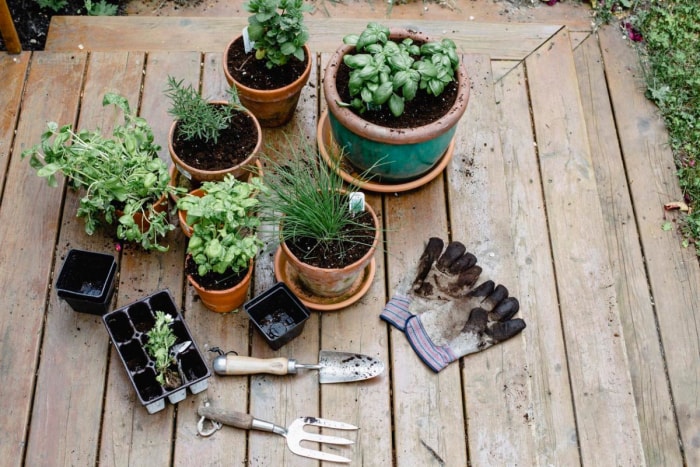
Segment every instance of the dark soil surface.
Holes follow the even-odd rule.
[[[188,255],[185,264],[185,271],[186,275],[190,276],[203,288],[211,290],[223,290],[231,288],[243,280],[248,271],[248,269],[235,273],[231,271],[221,274],[210,272],[204,276],[200,276],[197,271],[197,266],[192,257]]]
[[[292,83],[303,74],[309,57],[305,57],[304,62],[292,57],[286,65],[271,70],[266,67],[265,60],[257,60],[253,52],[246,54],[244,49],[242,37],[239,37],[229,49],[227,60],[227,64],[229,72],[234,79],[245,86],[255,89],[264,90],[278,89]]]
[[[437,98],[420,89],[413,100],[405,102],[404,113],[398,117],[394,116],[386,106],[379,110],[366,110],[362,115],[363,119],[372,123],[389,128],[416,128],[436,121],[447,113],[454,103],[458,93],[458,87],[455,81],[446,86],[442,94]],[[340,64],[336,79],[336,86],[339,95],[343,102],[348,102],[352,100],[348,85],[350,68],[344,64]]]
[[[15,27],[21,43],[22,49],[28,51],[44,49],[51,18],[55,16],[74,16],[87,15],[84,0],[65,0],[65,5],[57,11],[47,8],[41,8],[35,0],[7,0],[8,7],[14,21]],[[107,3],[118,5],[118,16],[123,14],[128,0],[107,0]],[[7,49],[0,35],[0,51]],[[100,0],[93,0],[97,4]]]
[[[354,220],[361,226],[353,225],[348,226],[348,231],[353,231],[349,241],[332,243],[326,248],[319,248],[317,240],[310,238],[302,237],[295,240],[286,242],[288,248],[296,257],[313,266],[327,269],[342,268],[359,260],[368,252],[374,240],[375,234],[373,219],[370,213],[364,212]]]
[[[227,169],[241,164],[251,155],[257,143],[258,134],[257,129],[252,118],[247,113],[236,112],[228,129],[222,130],[216,144],[200,139],[186,141],[181,138],[176,129],[173,144],[177,156],[190,166],[202,170],[214,171]]]

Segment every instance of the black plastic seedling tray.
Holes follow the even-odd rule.
[[[114,278],[116,270],[116,261],[112,255],[75,249],[68,252],[63,264],[56,283],[57,295],[65,300],[75,311],[92,314],[101,315],[105,314],[108,310],[114,290]]]
[[[163,290],[138,301],[103,315],[103,321],[141,403],[145,406],[149,413],[155,413],[164,408],[166,399],[175,404],[185,399],[188,387],[193,395],[208,388],[208,379],[211,375],[209,368],[176,306],[169,291]],[[183,385],[168,391],[156,381],[156,372],[154,362],[145,349],[148,339],[147,332],[155,325],[155,311],[161,311],[171,315],[174,321],[170,324],[177,338],[176,345],[188,341],[193,343],[178,358],[183,378]]]

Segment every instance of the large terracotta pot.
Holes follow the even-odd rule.
[[[229,85],[235,84],[241,103],[255,115],[259,121],[261,126],[266,128],[279,127],[290,121],[297,106],[302,89],[308,81],[310,75],[312,59],[310,49],[305,44],[306,67],[302,75],[294,82],[284,87],[272,90],[262,90],[251,88],[235,80],[229,71],[227,65],[229,50],[236,41],[242,41],[242,37],[238,36],[228,44],[224,52],[223,63],[224,72]],[[271,69],[271,73],[276,72]]]
[[[243,280],[233,287],[229,289],[221,290],[209,290],[202,287],[195,281],[191,275],[187,276],[189,283],[194,287],[202,302],[208,309],[217,312],[224,313],[233,311],[241,307],[247,298],[252,276],[254,263],[251,259],[247,273]]]
[[[299,280],[308,291],[319,297],[339,297],[348,291],[358,279],[372,259],[379,243],[380,237],[379,221],[374,210],[366,203],[365,208],[372,216],[376,229],[375,236],[372,246],[366,255],[354,263],[343,268],[330,269],[317,267],[306,264],[292,253],[283,241],[280,246],[290,267],[294,269]]]
[[[368,122],[348,108],[338,105],[341,100],[336,87],[336,77],[345,54],[354,51],[354,46],[342,45],[332,56],[325,70],[323,82],[324,95],[329,111],[329,117],[333,139],[345,152],[345,157],[361,172],[368,172],[373,176],[387,182],[403,182],[417,178],[429,172],[442,158],[455,134],[456,126],[466,109],[469,96],[469,80],[464,66],[461,62],[457,71],[458,85],[458,93],[454,105],[444,117],[430,124],[416,128],[396,129],[381,126]],[[431,40],[421,33],[392,28],[390,37],[396,41],[409,37],[422,43]]]
[[[257,156],[262,144],[262,131],[259,122],[255,116],[250,110],[246,109],[245,112],[251,117],[254,122],[257,133],[257,140],[256,145],[247,158],[237,165],[224,169],[212,171],[199,169],[186,163],[179,157],[174,148],[173,142],[177,125],[177,121],[173,122],[170,129],[168,139],[168,146],[171,158],[178,171],[188,179],[198,183],[206,181],[218,181],[223,180],[226,175],[230,173],[236,178],[243,179],[249,175],[248,167],[257,160]],[[213,101],[209,104],[218,105],[227,105],[227,101]]]

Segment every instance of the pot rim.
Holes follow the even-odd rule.
[[[231,290],[241,286],[247,282],[252,276],[253,271],[254,267],[254,261],[255,260],[251,259],[248,267],[248,271],[242,280],[230,288],[221,290],[208,289],[203,287],[193,278],[191,274],[187,274],[187,279],[199,293],[200,289],[208,294],[215,295],[224,295],[230,292]],[[186,259],[191,256],[188,252]]]
[[[249,109],[244,108],[244,112],[253,120],[257,133],[257,141],[255,146],[248,157],[240,163],[225,169],[215,170],[208,170],[196,168],[184,162],[177,154],[174,148],[173,141],[175,134],[175,130],[179,121],[175,119],[172,123],[168,135],[168,147],[171,157],[176,165],[181,166],[190,173],[205,173],[214,176],[227,174],[237,169],[251,164],[256,157],[260,150],[262,145],[262,129],[255,115]],[[224,100],[215,100],[209,102],[209,104],[226,105],[229,103]]]
[[[466,110],[470,92],[470,82],[464,63],[461,57],[457,73],[457,80],[458,90],[455,103],[445,115],[436,121],[424,126],[413,128],[393,128],[385,127],[368,122],[349,109],[338,104],[340,98],[335,83],[339,67],[343,62],[344,55],[354,50],[354,46],[344,44],[335,51],[326,67],[323,78],[323,90],[329,112],[345,127],[356,134],[360,134],[368,139],[389,144],[408,144],[419,143],[440,136],[456,125]],[[428,36],[420,32],[399,28],[391,28],[390,39],[401,39],[409,37],[423,42],[431,40]]]

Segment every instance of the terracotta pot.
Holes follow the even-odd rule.
[[[320,268],[306,264],[292,253],[283,241],[280,246],[291,268],[295,271],[299,281],[314,295],[321,297],[339,297],[348,291],[358,279],[372,259],[380,240],[379,220],[370,205],[366,203],[365,208],[372,216],[376,228],[375,237],[371,248],[363,258],[345,267],[332,269]]]
[[[178,209],[178,214],[179,224],[184,234],[189,238],[193,235],[193,227],[188,224],[186,220],[187,218],[187,211]],[[193,190],[188,194],[199,197],[204,197],[205,192],[202,188]]]
[[[233,311],[241,307],[246,300],[251,281],[254,263],[251,259],[247,273],[243,280],[233,287],[229,289],[221,290],[210,290],[202,288],[193,278],[190,274],[187,277],[189,283],[194,287],[202,302],[209,310],[216,312],[224,313]]]
[[[291,120],[297,105],[302,89],[308,81],[310,74],[312,60],[310,50],[307,45],[303,46],[306,58],[306,67],[302,75],[294,82],[284,87],[272,90],[262,90],[251,88],[235,80],[229,71],[227,66],[229,50],[237,40],[242,40],[242,36],[238,36],[228,44],[224,52],[223,61],[224,72],[229,85],[235,84],[241,103],[257,117],[262,127],[270,128],[282,126]],[[271,69],[271,73],[276,72]]]
[[[183,186],[188,188],[188,193],[198,188],[201,184],[201,183],[186,179],[177,168],[177,166],[173,164],[169,169],[170,175],[170,185],[174,187]],[[249,182],[252,177],[257,176],[261,178],[264,176],[262,165],[259,159],[256,158],[254,162],[255,169],[253,169],[249,166],[243,168],[244,171],[241,179]],[[170,198],[175,205],[179,198],[179,194],[171,193]],[[184,181],[184,184],[180,183]]]
[[[150,223],[147,216],[142,215],[139,211],[133,215],[133,217],[135,222],[139,227],[142,233],[147,231],[150,227]],[[168,210],[168,199],[164,193],[153,205],[155,212],[160,213]],[[123,211],[117,209],[115,212],[117,219],[123,215]]]
[[[229,173],[235,177],[241,179],[248,176],[248,172],[247,168],[257,160],[257,155],[260,150],[262,142],[262,131],[259,122],[253,113],[246,109],[245,112],[253,119],[257,133],[257,140],[256,145],[250,155],[243,161],[239,164],[228,168],[214,171],[208,170],[203,170],[192,166],[184,162],[177,154],[173,146],[173,141],[178,121],[174,121],[171,126],[168,137],[168,149],[173,162],[178,171],[189,180],[199,183],[206,181],[220,181]],[[214,101],[209,104],[218,105],[227,105],[227,101]]]
[[[440,162],[455,134],[456,126],[466,109],[469,97],[469,80],[463,62],[457,70],[458,92],[454,105],[445,116],[430,124],[415,128],[395,129],[381,126],[368,122],[348,108],[337,105],[341,100],[336,87],[336,78],[345,54],[354,51],[354,46],[342,45],[332,56],[324,72],[323,87],[325,99],[328,106],[332,135],[339,147],[344,148],[347,159],[361,172],[368,172],[379,179],[390,182],[403,182],[417,178],[425,174]],[[417,32],[411,32],[401,29],[392,29],[390,38],[400,40],[409,37],[422,43],[431,40],[426,36]]]

